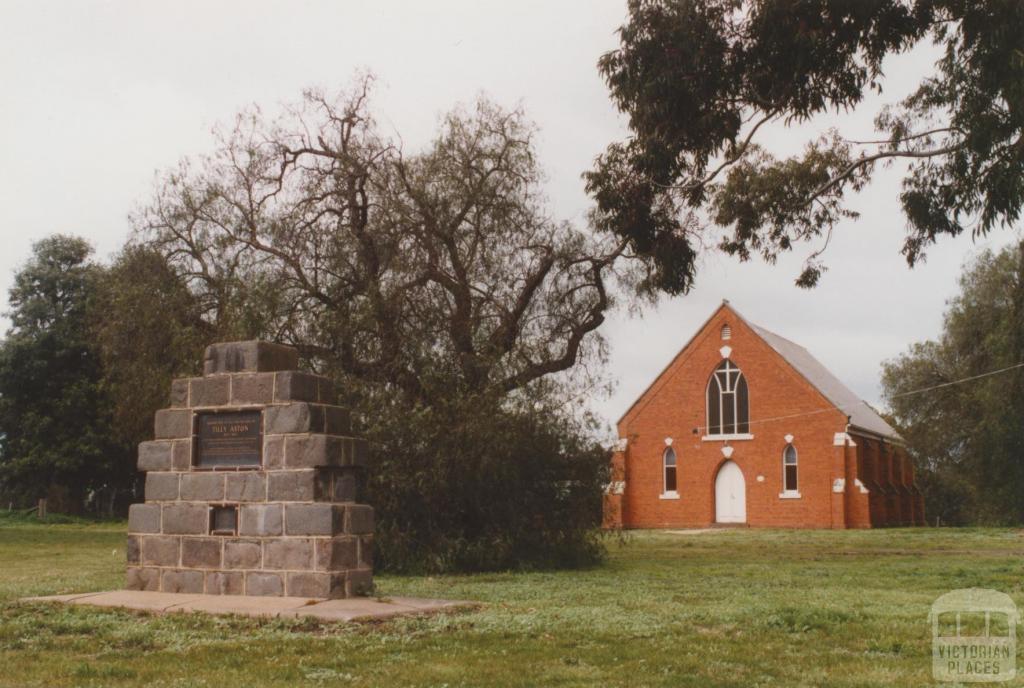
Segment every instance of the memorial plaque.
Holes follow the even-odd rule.
[[[196,440],[196,457],[195,466],[203,468],[238,467],[261,466],[262,427],[262,415],[260,411],[231,411],[233,412],[201,413],[197,415]]]

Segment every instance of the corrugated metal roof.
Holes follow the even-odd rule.
[[[808,351],[801,346],[776,334],[744,319],[747,324],[827,399],[849,416],[852,425],[875,434],[899,440],[900,436],[877,412],[837,378]]]

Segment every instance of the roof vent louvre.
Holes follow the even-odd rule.
[[[721,340],[727,340],[731,339],[731,329],[730,325],[724,324],[721,330]]]

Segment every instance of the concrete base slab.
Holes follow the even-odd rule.
[[[294,597],[265,597],[230,595],[212,595],[123,590],[117,591],[24,598],[23,602],[49,602],[119,608],[151,612],[198,612],[214,614],[231,614],[256,617],[289,618],[314,618],[327,621],[375,621],[401,616],[465,610],[478,606],[474,602],[400,597],[390,598],[372,598],[368,597],[330,600],[323,600]]]
[[[202,612],[213,614],[236,614],[250,616],[293,618],[297,616],[296,609],[311,602],[305,598],[285,597],[222,595],[205,595],[195,594],[166,611]]]

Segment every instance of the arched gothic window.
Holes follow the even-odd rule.
[[[677,492],[677,474],[676,455],[674,451],[671,447],[667,447],[663,454],[663,473],[664,477],[663,484],[663,492],[668,494]]]
[[[784,451],[783,462],[783,488],[784,492],[798,492],[798,458],[796,448],[791,444],[787,444]]]
[[[708,382],[706,395],[707,403],[707,425],[708,435],[726,435],[747,434],[749,430],[748,390],[746,381],[740,370],[726,358],[716,369]]]

